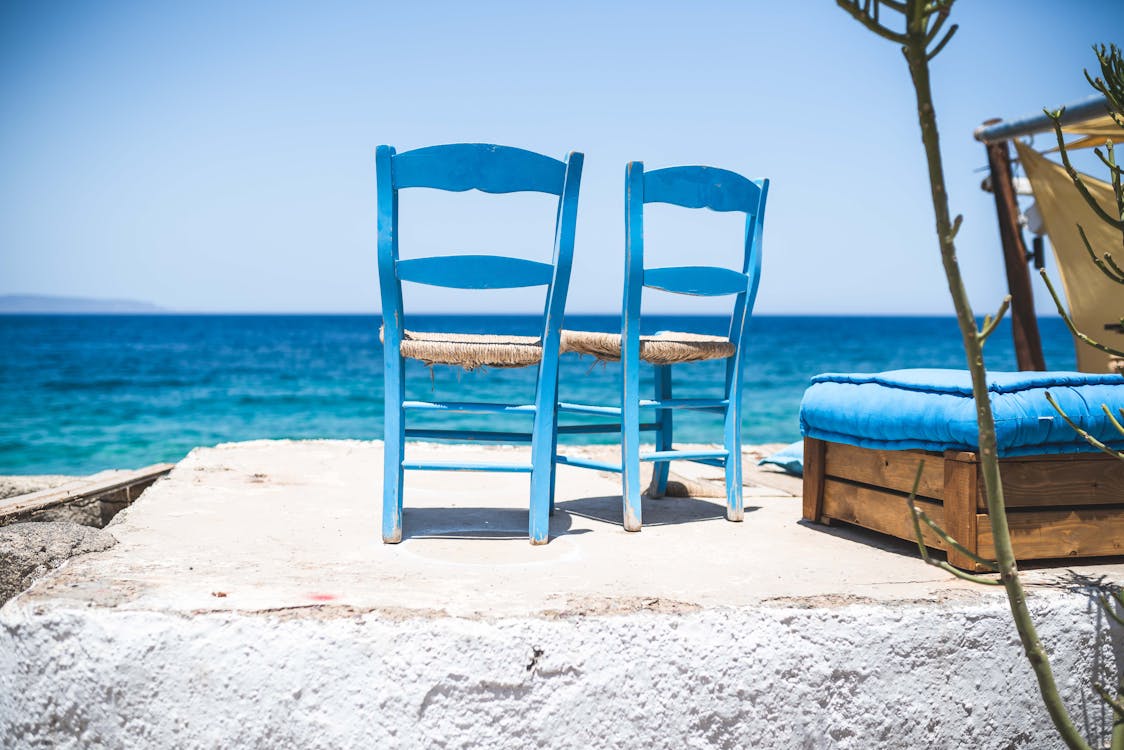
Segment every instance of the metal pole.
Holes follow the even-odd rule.
[[[1033,299],[1033,295],[1027,261],[1027,250],[1018,219],[1019,213],[1012,177],[1010,150],[1008,140],[986,144],[992,186],[995,200],[1009,291],[1011,295],[1010,313],[1017,365],[1020,370],[1042,371],[1046,370]]]

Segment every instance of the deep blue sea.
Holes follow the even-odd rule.
[[[379,319],[373,316],[175,315],[0,316],[0,474],[83,473],[179,460],[193,447],[260,438],[380,438],[382,429],[381,349],[378,338]],[[955,319],[911,317],[754,317],[751,321],[743,431],[747,442],[785,442],[798,439],[798,403],[811,375],[829,371],[873,371],[910,367],[964,367]],[[407,398],[492,401],[520,398],[533,400],[533,369],[466,372],[444,366],[430,369],[411,361],[407,375]],[[562,399],[590,403],[619,403],[619,368],[567,354],[561,368]],[[421,330],[532,333],[533,318],[520,316],[411,316],[406,325]],[[711,362],[677,366],[674,387],[676,397],[718,395],[724,364]],[[1041,320],[1047,364],[1053,369],[1073,369],[1075,360],[1072,342],[1060,319]],[[677,442],[719,442],[722,434],[715,416],[677,415]],[[644,327],[724,334],[725,320],[719,317],[669,318],[650,316]],[[1000,328],[988,344],[988,365],[993,370],[1015,369],[1009,328]],[[526,431],[530,417],[456,416],[457,424]],[[589,330],[619,330],[619,317],[570,315],[566,327]],[[410,425],[449,424],[450,415],[411,419]],[[573,440],[613,440],[605,435]]]

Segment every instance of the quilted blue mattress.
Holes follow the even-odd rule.
[[[939,369],[906,369],[874,374],[825,374],[814,377],[804,396],[800,413],[801,431],[806,437],[877,449],[977,450],[978,438],[976,416],[968,371]],[[990,399],[994,415],[1000,456],[1093,452],[1097,451],[1063,420],[1044,397],[1048,391],[1068,416],[1094,437],[1115,447],[1124,447],[1124,440],[1101,408],[1105,403],[1121,421],[1120,409],[1124,408],[1124,375],[1069,372],[993,372],[988,374]]]

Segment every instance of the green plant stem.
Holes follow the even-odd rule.
[[[1054,302],[1057,309],[1073,336],[1077,338],[1089,346],[1111,355],[1118,356],[1124,356],[1124,351],[1099,343],[1079,330],[1071,318],[1044,269],[1040,269],[1040,274]]]
[[[960,271],[954,243],[929,74],[929,57],[925,47],[924,19],[921,14],[922,3],[912,0],[907,13],[908,39],[903,49],[915,88],[920,128],[929,171],[932,198],[942,261],[953,300],[970,371],[978,419],[981,467],[998,568],[1022,645],[1035,674],[1050,717],[1066,745],[1073,750],[1092,750],[1075,726],[1061,699],[1046,652],[1040,640],[1026,601],[1026,594],[1019,576],[1008,527],[998,461],[995,427],[989,399],[982,345]]]

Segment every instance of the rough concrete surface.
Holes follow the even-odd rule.
[[[65,522],[36,522],[14,524],[0,528],[0,605],[30,586],[35,579],[42,577],[68,560],[79,555],[106,550],[116,542],[113,536],[107,532],[80,524]]]
[[[391,546],[379,542],[381,446],[375,442],[259,442],[197,450],[118,518],[112,529],[118,546],[75,559],[0,609],[0,745],[16,747],[459,747],[1058,748],[1000,592],[962,582],[922,563],[909,545],[856,529],[801,524],[799,499],[776,489],[750,488],[745,523],[727,523],[720,503],[696,499],[645,500],[645,531],[633,535],[621,530],[618,480],[573,468],[561,467],[551,544],[534,548],[526,542],[526,475],[407,473],[404,543]],[[1093,584],[1120,582],[1124,566],[1113,563],[1028,572],[1031,602],[1068,706],[1095,743],[1104,738],[1111,718],[1088,687],[1093,678],[1111,682],[1124,648],[1091,597]],[[521,449],[418,446],[412,455],[500,459]]]

